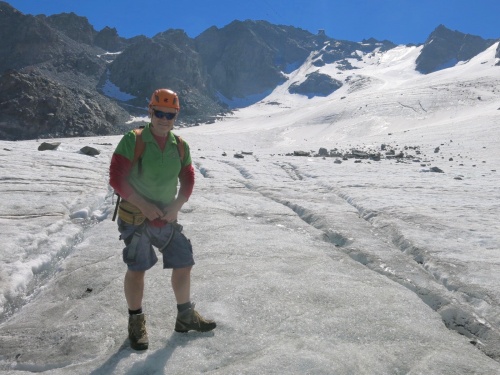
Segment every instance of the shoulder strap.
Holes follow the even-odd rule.
[[[136,139],[134,152],[134,156],[132,161],[132,165],[138,162],[139,174],[140,176],[142,173],[142,155],[145,149],[145,144],[142,138],[142,133],[143,127],[132,130],[135,132]],[[112,219],[112,221],[115,221],[117,215],[118,209],[120,203],[121,197],[118,193],[116,193],[117,197],[117,201]]]
[[[143,153],[145,149],[145,144],[142,138],[142,128],[138,128],[133,130],[135,134],[136,138],[134,153],[134,157],[132,163],[134,164],[141,158]]]
[[[145,144],[142,138],[142,132],[143,128],[137,128],[139,129],[134,129],[134,132],[136,136],[136,139],[134,153],[134,157],[132,161],[133,165],[137,163],[138,163],[138,171],[139,175],[142,175],[142,156],[144,152],[145,148]]]
[[[177,144],[177,148],[180,158],[182,164],[184,161],[185,152],[184,143],[183,139],[179,136],[172,133],[174,136],[176,140]]]

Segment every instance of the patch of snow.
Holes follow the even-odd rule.
[[[136,96],[134,96],[128,93],[121,91],[121,89],[109,80],[109,73],[108,71],[106,81],[102,88],[103,93],[107,96],[123,102],[136,98]]]
[[[258,94],[250,95],[246,97],[240,98],[227,98],[223,95],[221,93],[217,93],[217,96],[220,101],[225,104],[230,108],[241,108],[250,106],[262,100],[268,96],[272,92],[269,90]]]

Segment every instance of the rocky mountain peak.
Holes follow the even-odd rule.
[[[234,21],[222,29],[214,28],[209,29],[195,38],[197,48],[217,91],[230,100],[235,97],[241,98],[251,95],[260,94],[286,80],[282,73],[291,64],[302,63],[315,46],[313,41],[316,37],[306,31],[286,26],[277,26],[264,21],[250,21]]]
[[[117,52],[122,50],[126,48],[130,43],[126,39],[119,36],[116,28],[111,28],[106,26],[94,36],[94,40],[93,41],[94,45],[99,47],[107,51],[112,52]]]
[[[193,40],[189,38],[183,30],[169,30],[156,35],[151,39],[141,40],[129,46],[109,65],[109,79],[123,90],[136,97],[128,102],[138,107],[146,108],[147,104],[146,100],[158,86],[168,87],[176,91],[182,98],[180,120],[188,116],[196,116],[204,111],[206,115],[217,115],[222,109],[209,89],[209,80]]]
[[[70,13],[63,13],[46,17],[47,22],[54,28],[60,31],[72,39],[78,42],[84,43],[88,45],[93,45],[93,43],[96,32],[86,17],[79,16],[72,12]],[[41,17],[45,18],[45,16],[37,16]]]
[[[468,60],[492,45],[496,41],[492,40],[486,40],[480,37],[451,30],[447,28],[443,25],[439,25],[430,35],[426,41],[420,55],[416,61],[417,63],[416,70],[424,74],[429,73],[456,65],[460,61],[464,61]]]
[[[52,46],[58,41],[58,34],[42,19],[21,13],[13,8],[8,4],[4,2],[0,2],[0,42],[0,72],[9,69],[18,69],[45,61],[58,51],[53,50]]]

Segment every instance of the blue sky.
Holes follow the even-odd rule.
[[[498,19],[500,12],[500,0],[303,0],[255,0],[251,1],[231,0],[162,1],[112,0],[7,0],[8,3],[25,14],[52,14],[71,12],[87,17],[96,30],[101,30],[104,26],[115,27],[120,35],[127,38],[142,34],[149,37],[171,28],[182,29],[191,37],[195,37],[211,26],[223,27],[234,20],[266,20],[274,24],[291,25],[314,33],[323,28],[328,36],[338,39],[357,41],[371,37],[381,40],[386,39],[398,44],[407,43],[422,43],[440,23],[451,29],[483,37],[496,39],[500,38],[500,30]]]

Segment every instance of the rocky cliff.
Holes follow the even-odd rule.
[[[123,124],[127,118],[123,110],[107,98],[94,92],[67,86],[51,79],[36,70],[29,72],[7,71],[0,78],[0,139],[15,140],[24,139],[77,136],[86,135],[90,136],[111,134],[121,129],[118,124]]]
[[[493,40],[485,40],[481,37],[450,30],[441,24],[432,32],[425,43],[420,55],[416,60],[417,64],[416,69],[423,74],[427,74],[456,65],[460,61],[465,61],[475,56],[489,47],[497,41]]]
[[[42,16],[30,16],[22,14],[6,3],[0,2],[0,108],[0,138],[5,139],[27,139],[42,136],[67,136],[109,134],[117,131],[129,116],[117,103],[96,92],[96,86],[106,70],[106,62],[97,56],[99,52],[104,54],[104,50],[89,45],[93,32],[86,20],[71,14],[50,19]],[[62,32],[63,24],[73,24]]]
[[[197,49],[216,90],[225,97],[229,99],[236,97],[242,98],[250,95],[262,93],[275,87],[286,79],[283,74],[291,64],[299,65],[308,57],[309,53],[318,47],[317,38],[309,32],[287,26],[276,26],[264,21],[235,21],[221,29],[213,27],[201,34],[195,39]]]
[[[221,112],[223,108],[212,93],[210,88],[209,79],[193,40],[189,38],[183,30],[169,30],[158,34],[152,38],[139,41],[126,48],[109,66],[109,79],[123,90],[134,96],[129,102],[135,106],[146,107],[151,93],[160,86],[173,88],[180,96],[182,109],[180,115],[180,120],[187,118],[194,119],[204,116],[214,116]]]

